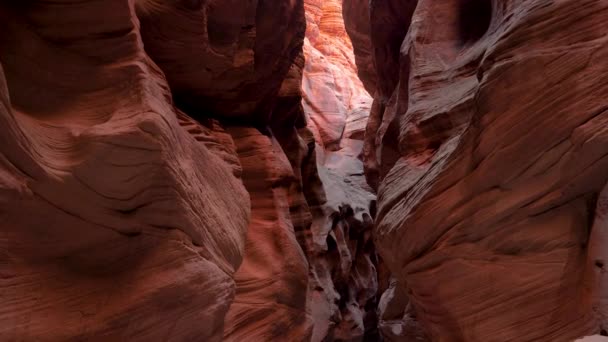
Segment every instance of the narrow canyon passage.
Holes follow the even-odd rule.
[[[183,341],[438,342],[571,341],[594,334],[608,335],[607,232],[608,132],[608,46],[607,42],[608,2],[601,0],[51,0],[0,1],[0,341]]]
[[[330,341],[379,340],[376,309],[379,297],[378,276],[378,259],[371,236],[372,220],[370,209],[376,198],[366,182],[362,162],[363,138],[372,99],[358,79],[352,45],[344,27],[341,1],[308,1],[304,3],[306,30],[303,45],[304,66],[302,70],[302,107],[293,102],[296,111],[302,111],[304,121],[291,129],[283,123],[269,127],[268,137],[255,129],[230,128],[243,169],[243,180],[252,200],[252,211],[243,263],[235,274],[236,296],[226,317],[224,339],[229,340],[294,340]],[[266,187],[260,187],[262,174],[267,180]],[[272,185],[281,178],[281,185]]]
[[[365,180],[362,159],[364,133],[372,99],[358,79],[352,45],[345,29],[341,1],[296,1],[278,6],[263,2],[126,0],[67,2],[34,1],[23,5],[2,4],[1,62],[6,82],[3,86],[3,216],[8,220],[2,228],[3,273],[11,283],[2,287],[8,310],[1,315],[0,335],[5,339],[79,339],[277,341],[321,341],[378,340],[376,307],[379,299],[378,259],[371,236],[376,196]]]

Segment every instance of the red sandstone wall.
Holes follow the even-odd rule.
[[[604,200],[608,166],[605,121],[608,84],[603,77],[607,69],[605,29],[608,7],[603,1],[373,1],[369,2],[348,1],[352,15],[345,20],[352,27],[366,26],[364,12],[369,11],[369,38],[354,38],[363,31],[350,30],[359,63],[372,63],[376,73],[374,102],[367,129],[365,162],[368,179],[379,190],[375,234],[377,247],[397,279],[393,291],[385,294],[381,306],[384,335],[399,339],[419,330],[435,341],[568,341],[606,329],[605,251]],[[363,77],[369,88],[375,84]]]
[[[340,3],[321,9],[315,48],[305,37],[305,22],[315,23],[301,1],[163,1],[151,0],[35,1],[0,5],[0,297],[5,308],[0,313],[0,340],[59,340],[72,339],[210,341],[319,340],[323,338],[361,338],[368,327],[376,327],[371,313],[376,302],[375,253],[371,239],[370,201],[375,198],[363,180],[360,156],[363,129],[370,99],[357,78],[350,43],[340,22]],[[317,85],[332,78],[334,83],[320,93]],[[341,44],[337,53],[330,48],[331,44]],[[302,77],[308,82],[302,93]]]

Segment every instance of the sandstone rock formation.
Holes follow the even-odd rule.
[[[374,62],[371,38],[370,13],[369,0],[342,0],[342,9],[344,25],[352,44],[359,78],[361,79],[368,93],[373,94],[375,93],[378,80]]]
[[[412,341],[567,341],[608,331],[607,242],[608,121],[607,38],[608,3],[596,0],[322,0],[258,1],[230,0],[31,0],[0,3],[0,301],[0,340],[346,341]]]
[[[310,259],[313,275],[311,282],[313,318],[315,322],[312,341],[333,340],[344,341],[373,340],[378,338],[376,330],[377,322],[375,310],[378,298],[377,257],[371,236],[373,213],[369,210],[375,198],[364,177],[361,158],[364,131],[372,100],[359,79],[351,42],[345,30],[342,14],[342,0],[323,1],[306,0],[307,31],[304,47],[306,62],[303,75],[303,103],[308,122],[308,126],[314,138],[318,172],[325,194],[317,206],[313,206],[312,245],[312,255]]]
[[[277,94],[295,59],[301,55],[305,24],[302,0],[285,1],[201,0],[137,0],[138,10],[146,50],[164,72],[180,107],[185,108],[198,118],[211,116],[234,120],[239,126],[251,121],[265,123],[272,116]]]
[[[351,46],[342,22],[340,1],[307,3],[306,18],[303,1],[198,1],[123,0],[33,1],[0,4],[0,297],[4,305],[0,315],[0,340],[88,340],[255,341],[358,340],[375,337],[378,261],[371,237],[374,197],[363,176],[362,140],[371,101],[358,78]],[[306,20],[310,25],[304,44]]]
[[[371,184],[379,188],[375,235],[377,247],[406,296],[419,325],[431,341],[569,341],[608,329],[606,319],[606,204],[604,187],[608,178],[608,133],[606,129],[608,84],[602,76],[608,71],[605,26],[608,15],[608,3],[592,0],[576,1],[462,0],[370,1],[370,43],[377,82],[365,149],[366,171]],[[346,1],[354,6],[365,6],[364,1]],[[365,45],[354,51],[371,51]],[[365,53],[358,61],[371,60]],[[357,45],[366,39],[352,39]],[[364,78],[370,89],[375,85]],[[357,16],[345,22],[362,20]],[[363,8],[348,13],[363,13]]]
[[[300,139],[295,129],[305,123],[301,103],[302,46],[305,30],[304,8],[301,1],[286,3],[227,1],[198,2],[194,8],[181,2],[144,1],[139,3],[138,12],[142,22],[142,34],[146,50],[164,71],[178,105],[199,121],[215,117],[224,125],[234,143],[242,171],[243,182],[251,198],[251,210],[243,262],[234,277],[237,287],[236,296],[225,319],[224,339],[230,341],[254,340],[259,341],[308,339],[313,329],[307,294],[309,264],[296,235],[297,222],[292,219],[292,205],[302,197],[298,182],[287,151],[281,144]],[[176,27],[181,27],[190,34],[185,34]],[[299,224],[307,227],[309,220]],[[283,132],[289,132],[283,137],[278,135]]]
[[[0,313],[0,340],[168,340],[221,340],[224,316],[234,295],[234,273],[241,262],[249,213],[249,198],[238,177],[234,148],[226,143],[225,132],[190,121],[174,108],[164,76],[144,52],[133,2],[122,0],[103,1],[3,2],[0,6],[0,151],[0,297],[4,307]]]
[[[608,337],[597,335],[593,335],[595,336],[589,336],[576,340],[578,342],[603,342],[608,341]]]
[[[310,336],[312,323],[307,307],[308,263],[296,239],[294,228],[290,213],[290,188],[294,181],[294,176],[290,163],[277,140],[272,137],[267,137],[254,128],[231,128],[230,131],[236,142],[243,169],[244,183],[251,196],[252,204],[245,258],[235,277],[237,285],[237,293],[226,320],[225,338],[231,341],[268,341],[280,339],[292,340],[305,339]]]

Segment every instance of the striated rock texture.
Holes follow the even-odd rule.
[[[372,100],[358,77],[351,42],[346,32],[342,15],[342,0],[323,1],[305,0],[307,30],[304,48],[306,63],[303,73],[303,106],[308,120],[309,140],[315,154],[319,180],[322,184],[322,194],[307,194],[313,215],[311,230],[312,243],[310,250],[311,276],[310,287],[314,325],[312,341],[356,341],[377,339],[377,319],[375,309],[377,305],[378,283],[377,271],[378,261],[371,236],[374,196],[364,177],[361,158],[364,131]]]
[[[310,339],[312,322],[307,307],[308,265],[306,258],[296,239],[293,222],[290,213],[290,188],[295,181],[292,168],[278,141],[273,137],[264,135],[254,128],[231,128],[230,131],[237,145],[237,149],[243,168],[244,183],[251,196],[252,202],[252,212],[247,241],[245,259],[235,277],[237,285],[237,293],[226,320],[225,338],[229,341],[306,340]]]
[[[352,44],[344,28],[344,22],[342,18],[341,1],[337,0],[328,1],[306,0],[307,30],[304,48],[306,59],[302,84],[304,101],[304,109],[316,135],[316,139],[324,150],[336,151],[342,149],[344,145],[351,141],[355,144],[363,139],[363,135],[372,100],[357,76],[357,67],[354,60]]]
[[[383,318],[398,318],[411,305],[410,319],[401,319],[401,327],[416,321],[430,341],[566,341],[607,331],[606,238],[606,183],[608,179],[607,82],[603,76],[608,71],[605,23],[608,18],[608,3],[593,0],[573,1],[466,0],[370,1],[371,42],[377,79],[375,98],[368,126],[365,154],[366,171],[371,184],[378,187],[378,213],[376,217],[375,243],[396,278],[395,293],[382,299],[399,307],[395,315],[386,313],[390,305],[381,306]]]
[[[342,0],[342,12],[344,25],[352,44],[358,75],[362,81],[368,93],[375,95],[378,80],[374,62],[374,53],[371,38],[370,11],[369,0]]]
[[[57,340],[98,338],[110,340],[243,340],[310,339],[312,328],[308,295],[308,264],[303,248],[312,220],[291,162],[316,172],[316,166],[304,162],[306,144],[296,145],[295,158],[280,145],[302,141],[296,130],[306,126],[300,98],[305,22],[302,2],[268,3],[222,2],[84,1],[34,1],[17,5],[1,5],[0,62],[3,68],[1,83],[0,234],[0,296],[5,307],[0,312],[0,340]],[[242,5],[243,13],[233,23],[232,11]],[[273,127],[286,136],[273,136]],[[236,29],[238,36],[222,36]],[[181,111],[173,106],[173,95]]]
[[[133,3],[125,0],[98,1],[36,1],[0,4],[0,165],[0,323],[0,340],[167,340],[180,341],[195,340],[218,341],[222,339],[223,319],[235,294],[234,273],[242,259],[250,208],[247,192],[236,176],[241,172],[234,148],[223,129],[212,123],[207,127],[193,121],[172,107],[170,93],[161,70],[145,55]]]
[[[382,266],[371,238],[376,199],[363,174],[363,136],[372,100],[359,79],[351,44],[343,23],[341,1],[147,0],[36,0],[0,4],[0,301],[0,340],[271,341],[346,341],[377,340],[378,269]]]
[[[266,122],[273,116],[279,116],[283,113],[273,113],[277,95],[293,63],[301,54],[305,23],[302,0],[279,1],[207,0],[137,0],[139,16],[146,50],[165,73],[179,107],[185,108],[197,118],[210,116],[236,120],[237,125]]]
[[[608,341],[608,337],[597,335],[592,335],[594,336],[589,336],[576,340],[578,342],[578,341],[583,342],[603,342]]]
[[[139,11],[146,50],[165,72],[178,105],[198,120],[216,117],[224,124],[234,143],[243,172],[242,180],[251,198],[251,211],[243,262],[235,275],[236,296],[225,318],[224,340],[231,341],[309,340],[312,330],[312,322],[308,295],[309,267],[305,252],[306,231],[310,226],[310,214],[300,202],[304,202],[301,181],[297,176],[296,163],[301,163],[298,129],[306,125],[301,103],[301,85],[303,62],[302,46],[305,32],[304,8],[302,1],[269,2],[265,1],[208,1],[191,8],[182,2],[142,2]],[[174,27],[182,27],[190,34],[185,35]]]

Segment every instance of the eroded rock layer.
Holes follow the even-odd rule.
[[[358,78],[351,44],[344,28],[341,1],[306,1],[295,1],[34,0],[0,5],[0,294],[0,340],[283,341],[315,341],[376,339],[377,271],[379,263],[371,237],[375,198],[365,181],[362,161],[363,135],[371,100]]]
[[[293,221],[290,214],[290,189],[295,180],[292,168],[278,141],[273,136],[266,136],[254,128],[230,128],[230,132],[236,143],[243,170],[243,180],[252,200],[251,215],[244,261],[235,276],[237,287],[237,293],[226,320],[225,337],[227,341],[235,341],[310,340],[312,321],[307,308],[308,262],[296,238]]]
[[[327,1],[306,0],[307,32],[304,47],[306,59],[303,76],[303,103],[313,144],[318,173],[325,194],[320,198],[310,200],[313,217],[312,232],[312,253],[309,259],[313,270],[310,284],[314,325],[312,341],[338,340],[343,341],[373,340],[378,338],[376,312],[378,289],[378,260],[371,236],[374,196],[365,179],[361,160],[364,131],[372,100],[357,76],[357,70],[350,40],[346,32],[342,12],[342,1],[337,0]]]
[[[305,23],[302,0],[284,1],[204,0],[137,0],[138,13],[141,20],[141,28],[146,50],[165,73],[169,84],[179,106],[185,108],[197,118],[210,116],[233,120],[240,125],[251,123],[267,123],[272,116],[277,94],[293,63],[301,54]],[[279,116],[283,113],[274,113]]]
[[[606,331],[606,197],[604,187],[608,179],[607,82],[603,76],[608,71],[605,26],[608,15],[608,3],[593,0],[577,1],[459,0],[371,1],[369,5],[371,57],[376,73],[375,99],[368,124],[365,159],[369,182],[379,189],[375,236],[377,247],[397,279],[381,305],[382,316],[400,326],[385,333],[395,339],[404,338],[408,324],[415,323],[411,331],[421,328],[427,338],[436,341],[568,341]],[[360,61],[370,60],[366,45],[355,49]],[[354,44],[364,44],[366,39],[353,39]],[[354,6],[366,6],[363,2],[349,1]]]
[[[240,167],[234,164],[236,153],[220,128],[195,123],[174,109],[164,76],[144,52],[133,3],[125,0],[103,1],[33,1],[0,5],[0,173],[0,300],[0,340],[197,340],[218,341],[222,339],[223,319],[235,293],[234,272],[241,263],[250,208],[247,192],[237,177]]]

